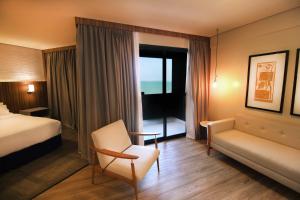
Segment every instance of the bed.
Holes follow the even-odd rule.
[[[8,113],[1,113],[0,109],[0,172],[9,170],[38,157],[58,147],[61,143],[61,124],[59,121],[52,119],[39,117],[35,117],[18,114]]]

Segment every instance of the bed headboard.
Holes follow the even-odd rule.
[[[47,107],[48,103],[47,98],[47,86],[46,81],[34,81],[29,83],[35,84],[34,85],[35,89],[35,92],[31,93],[27,93],[28,83],[22,82],[0,82],[0,102],[4,102],[7,106],[10,111],[16,113],[20,112],[19,111],[19,110],[36,107],[43,106],[43,107]]]

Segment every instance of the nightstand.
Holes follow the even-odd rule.
[[[20,109],[19,113],[25,115],[33,116],[44,117],[48,117],[49,113],[49,109],[46,107],[35,107],[37,108],[33,108],[21,110]]]

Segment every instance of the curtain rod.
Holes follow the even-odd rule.
[[[146,27],[132,25],[119,23],[106,21],[93,19],[83,18],[79,17],[75,17],[76,28],[78,24],[85,24],[95,26],[101,26],[111,28],[115,28],[129,31],[146,33],[163,35],[166,36],[178,37],[190,39],[197,39],[205,41],[209,41],[209,37],[184,33],[171,31]]]
[[[47,53],[52,52],[65,50],[70,49],[76,49],[76,45],[70,45],[72,46],[67,46],[54,48],[42,50],[43,53]]]

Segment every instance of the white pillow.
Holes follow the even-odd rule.
[[[0,104],[0,115],[5,115],[10,113],[6,105],[2,104]]]
[[[7,108],[5,104],[2,102],[0,102],[0,109],[2,107]]]

